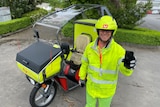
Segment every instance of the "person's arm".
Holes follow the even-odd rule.
[[[123,61],[120,65],[119,70],[123,75],[128,76],[132,75],[133,71],[133,69],[129,69],[124,66],[124,62]]]
[[[85,80],[86,78],[88,66],[88,61],[87,48],[86,48],[82,56],[81,61],[81,65],[79,73],[79,76],[81,80]]]

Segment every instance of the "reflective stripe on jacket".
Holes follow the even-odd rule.
[[[80,79],[84,80],[86,77],[87,75],[87,86],[86,84],[87,91],[92,97],[105,98],[113,96],[115,93],[117,84],[118,76],[118,71],[127,76],[129,76],[131,75],[133,71],[124,67],[122,60],[124,58],[125,54],[125,49],[123,48],[112,39],[110,43],[109,43],[107,47],[101,49],[102,57],[102,61],[100,64],[100,56],[98,51],[97,40],[94,41],[87,46],[83,55],[81,59],[82,63],[79,74],[80,78]]]

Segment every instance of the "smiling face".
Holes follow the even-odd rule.
[[[106,30],[99,30],[99,37],[102,41],[107,42],[110,38],[112,36],[112,32],[114,31]]]

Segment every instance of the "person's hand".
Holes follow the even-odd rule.
[[[82,87],[86,86],[85,85],[85,80],[81,80],[80,78],[79,83],[79,85]]]
[[[130,51],[126,51],[124,61],[123,59],[124,65],[125,67],[129,69],[134,69],[136,65],[136,59],[134,55],[134,52]]]

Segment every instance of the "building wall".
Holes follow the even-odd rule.
[[[9,7],[0,7],[0,22],[2,22],[6,21],[11,20],[11,16],[10,9]]]

